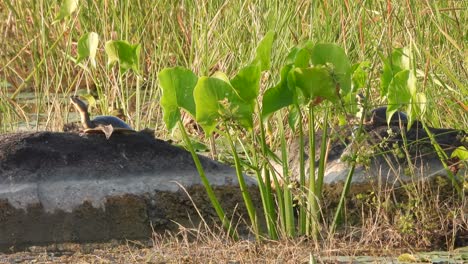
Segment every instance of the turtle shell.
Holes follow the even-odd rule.
[[[387,125],[387,116],[386,111],[387,113],[387,107],[380,107],[372,110],[370,114],[370,118],[371,122],[375,125]],[[400,123],[401,120],[402,124],[408,124],[408,118],[406,114],[400,111],[396,111],[392,116],[390,121],[390,125],[394,124],[396,125]]]
[[[112,125],[115,131],[116,130],[133,130],[130,126],[121,119],[117,117],[113,116],[96,116],[92,121],[98,128],[100,125],[104,125],[104,126],[108,125]]]
[[[89,128],[84,130],[85,133],[103,133],[105,134],[107,139],[109,139],[112,134],[116,132],[119,133],[131,133],[136,131],[131,128],[131,127],[122,120],[117,117],[113,116],[96,116],[91,122],[96,126],[93,128]]]

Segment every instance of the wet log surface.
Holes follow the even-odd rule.
[[[216,218],[216,214],[210,203],[195,167],[190,153],[181,148],[173,146],[164,141],[156,139],[144,133],[122,134],[114,134],[108,141],[102,134],[80,136],[72,133],[35,132],[0,135],[0,250],[11,248],[18,249],[30,245],[65,242],[88,242],[105,241],[111,239],[142,239],[151,237],[152,229],[157,232],[163,232],[167,230],[177,230],[177,223],[189,226],[197,224],[200,220],[190,199],[183,189],[184,187],[206,220],[210,221]],[[203,167],[224,209],[230,215],[239,203],[237,210],[239,215],[245,213],[235,171],[229,166],[201,157]],[[253,198],[259,200],[257,188],[253,180],[247,179]]]

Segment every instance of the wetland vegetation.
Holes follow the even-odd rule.
[[[63,125],[78,120],[68,101],[70,96],[79,95],[87,100],[94,115],[118,115],[135,129],[152,128],[158,138],[174,140],[192,152],[208,150],[217,159],[235,165],[242,188],[243,174],[250,173],[259,180],[264,209],[261,213],[253,211],[248,192],[242,192],[248,213],[245,220],[252,225],[252,233],[257,241],[276,241],[262,244],[259,252],[253,252],[254,243],[236,242],[238,236],[212,194],[211,201],[221,221],[219,230],[183,230],[179,240],[172,236],[155,238],[155,247],[176,249],[184,255],[190,243],[186,236],[194,236],[199,244],[217,247],[229,241],[221,255],[233,248],[246,248],[245,259],[270,252],[266,245],[280,245],[278,258],[306,261],[309,254],[390,254],[428,249],[450,250],[467,245],[468,227],[467,175],[452,176],[434,183],[414,183],[386,192],[372,191],[350,195],[344,190],[339,202],[329,211],[324,207],[323,178],[327,142],[310,140],[309,150],[319,149],[317,166],[310,162],[310,174],[317,172],[317,180],[306,180],[305,159],[301,154],[297,190],[284,165],[282,184],[269,164],[273,158],[285,165],[289,155],[286,147],[292,138],[314,137],[329,128],[343,126],[363,127],[367,110],[386,105],[388,117],[396,111],[406,111],[410,124],[421,120],[422,127],[453,128],[466,132],[468,125],[468,106],[466,33],[468,29],[468,6],[466,1],[361,0],[283,1],[257,0],[237,1],[106,1],[7,1],[0,2],[0,132],[6,133],[28,130],[62,131]],[[447,161],[455,155],[457,165],[466,166],[467,150],[463,146],[447,155],[437,143],[432,141],[440,159],[449,168]],[[364,149],[356,149],[348,160],[351,164],[365,163],[368,157]],[[306,255],[294,253],[293,247],[310,252]],[[264,216],[265,228],[259,227],[260,215]],[[242,259],[242,255],[226,253],[234,259]],[[195,255],[206,254],[201,245]],[[204,181],[205,189],[211,194],[209,182]],[[305,146],[300,143],[299,152],[304,153]],[[369,252],[369,248],[379,249],[377,253]]]

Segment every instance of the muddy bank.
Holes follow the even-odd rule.
[[[151,237],[152,228],[157,232],[177,229],[175,222],[190,226],[193,221],[196,225],[200,220],[191,201],[181,186],[185,188],[205,218],[210,221],[217,216],[206,195],[190,154],[184,150],[152,137],[144,133],[138,133],[123,135],[115,134],[107,141],[103,135],[93,135],[81,136],[71,133],[38,132],[0,135],[0,248],[4,250],[11,247],[18,248],[29,245],[56,242],[84,242],[103,241],[111,239],[134,239]],[[232,168],[201,156],[202,164],[218,198],[229,216],[236,207],[239,216],[245,212],[235,173]],[[259,201],[257,189],[253,180],[247,178],[254,200]]]

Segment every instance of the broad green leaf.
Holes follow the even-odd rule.
[[[299,118],[299,113],[297,109],[298,108],[293,105],[292,105],[288,107],[288,124],[292,131],[295,132],[296,132],[296,125],[298,124]]]
[[[457,157],[461,160],[463,160],[468,161],[468,151],[464,146],[460,146],[452,152],[451,157],[451,158],[456,157]]]
[[[370,62],[368,61],[362,61],[364,62],[357,63],[353,65],[351,70],[352,74],[352,92],[356,92],[359,88],[363,88],[365,87],[368,80],[368,74],[367,70],[370,66]]]
[[[68,17],[77,9],[78,5],[78,0],[64,0],[61,5],[59,13],[55,19],[53,23],[55,23],[59,21],[64,19],[64,18]]]
[[[398,48],[393,51],[391,55],[387,58],[382,58],[383,64],[383,71],[381,77],[381,92],[380,90],[381,97],[386,96],[388,92],[388,87],[394,76],[394,75],[403,70],[410,70],[410,61],[408,53],[409,52],[407,48]]]
[[[266,90],[263,97],[262,104],[262,120],[265,121],[268,117],[268,116],[282,108],[293,104],[294,100],[294,92],[288,88],[287,79],[289,73],[293,67],[291,64],[284,66],[281,70],[281,79],[279,83],[275,86]]]
[[[259,43],[256,49],[256,56],[253,63],[251,64],[257,64],[254,62],[259,62],[261,66],[261,71],[264,71],[270,69],[271,65],[271,52],[274,40],[275,40],[276,35],[274,31],[269,31]]]
[[[408,112],[408,128],[410,127],[417,118],[420,113],[420,110],[418,104],[418,99],[416,91],[416,77],[413,72],[413,71],[409,70],[407,85],[408,92],[411,96],[409,104],[405,105],[404,107],[406,111],[407,114]],[[424,98],[420,98],[424,100],[424,104],[425,102],[425,96]]]
[[[407,106],[411,101],[412,96],[409,88],[408,87],[408,82],[410,75],[410,70],[403,70],[395,75],[390,83],[388,87],[388,97],[387,118],[387,122],[389,123],[393,114],[402,106]]]
[[[410,104],[408,104],[405,110],[406,113],[408,113],[408,130],[417,119],[417,118],[425,114],[426,110],[426,107],[427,99],[424,93],[413,93],[412,96]]]
[[[85,94],[81,94],[80,96],[85,99],[87,103],[89,108],[93,108],[97,106],[97,102],[95,98],[92,94],[87,93]]]
[[[311,55],[311,60],[314,66],[320,65],[333,64],[333,69],[332,73],[334,77],[340,85],[341,95],[344,96],[350,92],[351,88],[351,65],[347,56],[344,50],[339,46],[335,44],[317,44],[312,48]]]
[[[214,78],[216,78],[221,80],[229,84],[230,84],[229,78],[228,77],[224,72],[219,71],[215,72],[211,77]]]
[[[299,88],[302,93],[307,101],[311,101],[319,97],[335,102],[338,100],[338,96],[336,88],[333,77],[330,73],[329,69],[325,66],[314,66],[316,67],[302,68],[296,68],[290,72],[288,78],[294,83],[295,87]]]
[[[79,39],[78,44],[78,54],[77,63],[79,63],[84,59],[88,57],[89,57],[90,62],[92,67],[96,67],[96,64],[95,57],[98,45],[99,39],[98,34],[94,32],[89,32],[84,35]]]
[[[108,57],[108,65],[111,66],[118,61],[120,73],[123,74],[127,72],[128,70],[132,69],[135,73],[139,74],[140,48],[140,44],[132,45],[126,41],[119,40],[115,41],[110,41],[106,42],[105,46],[105,50]]]
[[[159,82],[162,89],[161,105],[163,110],[163,118],[167,127],[169,130],[173,129],[180,117],[180,108],[186,109],[194,118],[196,113],[195,108],[195,102],[193,96],[193,91],[198,79],[196,75],[191,71],[182,67],[176,67],[174,68],[167,68],[162,70],[158,75]]]
[[[364,88],[366,86],[368,79],[368,74],[367,70],[371,62],[365,61],[358,63],[354,64],[351,68],[352,76],[352,81],[351,92],[341,98],[345,103],[346,113],[355,115],[360,109],[360,107],[357,101],[357,95],[360,88]],[[347,123],[347,119],[343,116],[340,116],[340,124],[343,124]]]
[[[208,77],[204,76],[199,79],[194,89],[194,96],[196,107],[196,120],[203,128],[206,134],[211,134],[219,122],[224,120],[236,122],[245,128],[250,129],[252,128],[253,124],[252,116],[253,110],[252,106],[241,99],[230,84],[222,79],[213,77]]]
[[[248,66],[241,69],[237,74],[230,82],[233,87],[237,92],[240,97],[245,101],[254,104],[257,97],[259,93],[260,86],[261,72],[261,66],[257,64],[253,64]]]
[[[313,47],[313,43],[310,41],[308,41],[303,44],[293,47],[289,54],[287,56],[286,60],[286,64],[292,64],[297,67],[305,68],[310,66],[311,52]]]

